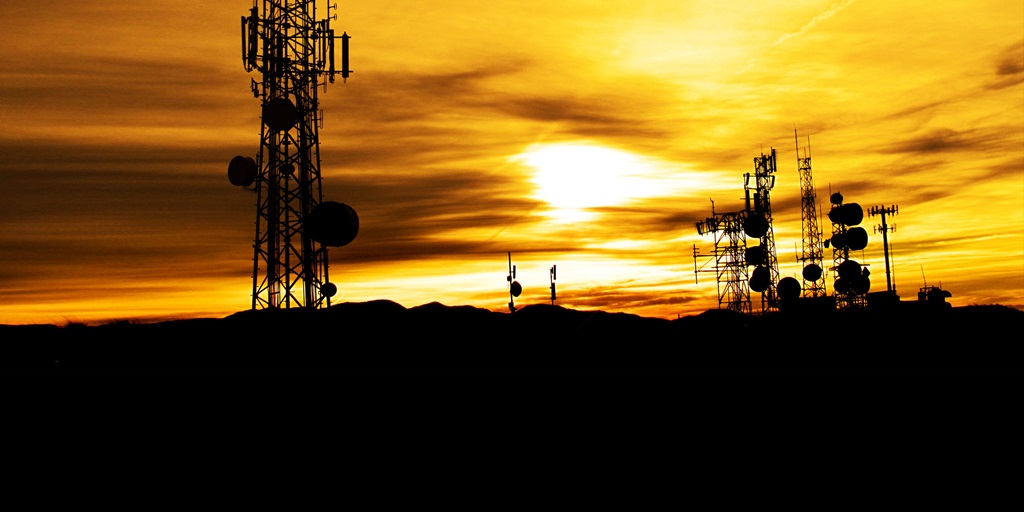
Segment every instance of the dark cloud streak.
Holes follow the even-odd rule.
[[[878,151],[885,153],[900,153],[923,154],[950,153],[967,151],[998,154],[1006,154],[1012,152],[1015,147],[1016,142],[1009,139],[1007,129],[973,129],[955,130],[947,128],[938,128],[892,144],[887,147],[879,148]]]

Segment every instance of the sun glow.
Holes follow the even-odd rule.
[[[539,144],[531,146],[512,159],[524,163],[533,170],[532,182],[537,186],[534,197],[548,204],[551,209],[549,215],[559,222],[573,222],[590,220],[597,214],[591,209],[619,206],[637,199],[670,194],[671,183],[666,182],[664,169],[659,168],[656,162],[631,153],[586,143],[564,143],[560,144]]]

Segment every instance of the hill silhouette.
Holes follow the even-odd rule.
[[[672,320],[598,311],[579,311],[551,305],[527,305],[512,314],[436,303],[407,308],[389,300],[344,303],[318,310],[296,309],[247,310],[219,319],[194,319],[147,323],[115,322],[103,325],[0,325],[0,374],[323,374],[340,375],[602,374],[685,375],[762,374],[781,375],[848,374],[1019,374],[1023,343],[1016,336],[1024,322],[1024,310],[992,305],[945,308],[904,308],[897,312],[861,310],[810,315],[784,314],[746,315],[722,309]]]

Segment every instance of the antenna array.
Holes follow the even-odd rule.
[[[835,273],[834,289],[836,296],[836,305],[839,310],[862,308],[866,306],[866,294],[870,288],[869,269],[850,257],[850,251],[862,251],[868,244],[868,233],[859,225],[863,219],[863,208],[857,203],[844,203],[844,196],[837,192],[830,195],[832,205],[828,215],[833,225],[833,233],[826,246],[831,245],[833,252],[833,261]]]

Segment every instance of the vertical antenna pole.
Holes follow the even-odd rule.
[[[697,262],[698,250],[695,243],[693,244],[692,253],[693,251],[694,268],[695,284],[698,284],[698,267]]]
[[[515,275],[515,269],[511,262],[511,252],[508,252],[508,274],[507,279],[509,287],[510,299],[508,306],[511,313],[515,312],[514,298],[517,294],[515,292],[515,287],[518,283],[514,281]]]
[[[887,284],[887,291],[891,293],[894,289],[891,276],[889,246],[887,234],[890,230],[895,232],[895,224],[891,228],[887,225],[886,218],[887,215],[894,215],[898,213],[898,206],[892,204],[890,207],[880,206],[872,207],[869,211],[870,216],[880,215],[881,219],[881,226],[875,226],[875,232],[881,231],[883,238],[883,245]]]
[[[551,300],[551,304],[554,305],[556,298],[556,283],[555,285],[556,277],[556,269],[557,265],[553,265],[550,269],[550,282]]]

